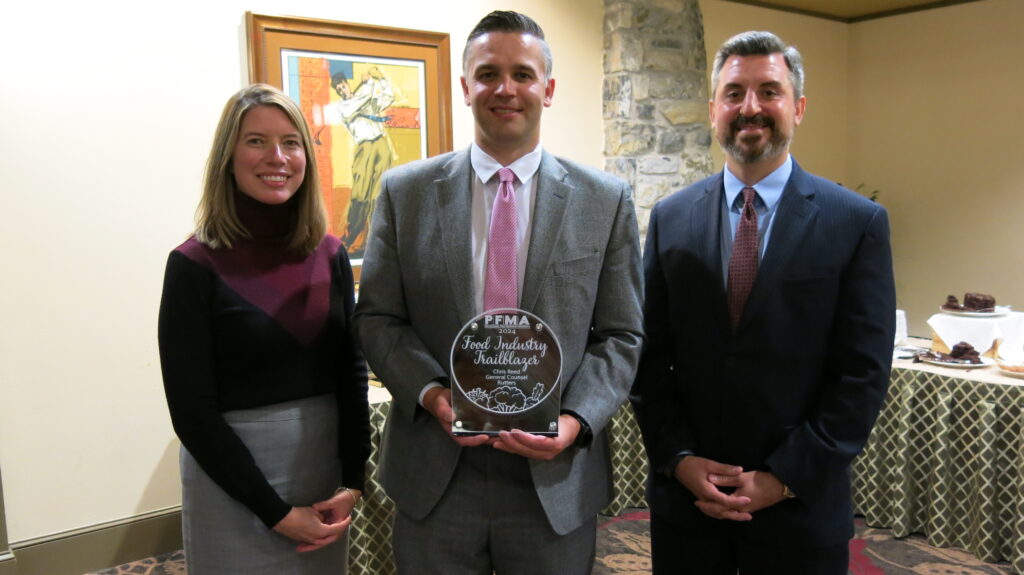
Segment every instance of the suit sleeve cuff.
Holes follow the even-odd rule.
[[[676,468],[681,460],[688,456],[694,455],[693,450],[681,450],[674,455],[666,464],[657,470],[661,474],[671,478],[675,477],[674,473]]]
[[[563,410],[562,413],[571,416],[577,420],[580,425],[580,429],[573,444],[575,447],[585,448],[589,447],[593,441],[593,434],[592,429],[583,417],[573,411],[567,410]]]
[[[426,385],[421,391],[418,397],[418,404],[426,409],[426,406],[423,404],[426,393],[432,389],[444,386],[436,380],[433,380]]]

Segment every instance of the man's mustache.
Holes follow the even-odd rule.
[[[774,128],[774,122],[770,117],[759,114],[751,117],[739,116],[731,122],[730,126],[733,131],[738,131],[747,126],[752,126]]]

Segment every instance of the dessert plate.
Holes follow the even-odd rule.
[[[996,362],[993,358],[983,356],[979,359],[983,362],[979,364],[950,362],[931,359],[922,359],[923,362],[937,366],[961,369],[984,368],[996,364]]]
[[[943,309],[940,305],[940,312],[951,315],[966,317],[995,317],[1004,316],[1008,314],[1012,311],[1010,306],[995,306],[994,310],[990,312],[966,311],[960,311]]]
[[[1024,365],[1020,364],[1009,364],[999,363],[999,369],[1002,374],[1010,377],[1019,378],[1024,378]]]

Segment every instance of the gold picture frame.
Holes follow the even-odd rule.
[[[379,175],[387,168],[452,150],[450,43],[448,34],[306,18],[246,13],[250,80],[277,86],[298,102],[313,135],[321,189],[329,215],[329,232],[343,238],[358,277],[373,201],[379,191]]]

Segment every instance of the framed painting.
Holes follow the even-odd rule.
[[[278,86],[300,105],[313,137],[322,194],[329,218],[329,232],[341,238],[347,247],[357,280],[381,175],[387,168],[452,150],[450,51],[448,34],[312,19],[246,13],[250,80]]]

